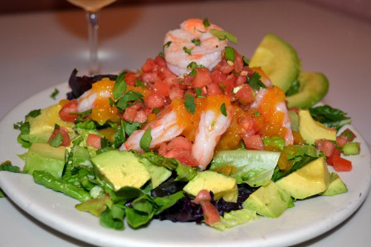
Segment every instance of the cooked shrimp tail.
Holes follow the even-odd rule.
[[[172,110],[167,110],[156,120],[147,125],[144,129],[138,130],[132,133],[125,143],[120,147],[120,150],[132,150],[143,151],[140,146],[140,141],[144,133],[148,127],[151,127],[151,132],[152,140],[150,144],[150,150],[165,142],[167,142],[180,135],[184,128],[177,124],[177,113]]]
[[[227,116],[213,110],[208,110],[202,113],[201,117],[196,134],[194,143],[192,147],[192,154],[196,159],[199,163],[200,169],[205,169],[212,159],[214,154],[214,150],[222,134],[227,130],[230,125],[232,119],[233,113],[233,108],[228,106],[227,112]]]

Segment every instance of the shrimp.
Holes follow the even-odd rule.
[[[180,29],[170,31],[166,34],[164,42],[165,46],[164,53],[168,68],[175,74],[179,76],[190,72],[190,69],[186,67],[192,62],[195,62],[199,65],[209,68],[210,70],[220,62],[222,58],[222,52],[228,43],[228,40],[220,40],[212,34],[210,33],[210,29],[223,30],[219,27],[212,24],[206,28],[202,19],[190,19],[185,21],[180,25]]]
[[[230,125],[232,119],[233,113],[233,109],[230,105],[227,109],[227,116],[225,116],[220,112],[215,112],[215,110],[207,110],[202,113],[196,134],[194,143],[192,147],[192,154],[198,162],[201,169],[205,169],[212,159],[214,154],[214,150],[222,134],[227,130]]]
[[[281,123],[273,122],[267,124],[276,124],[282,124],[278,127],[285,129],[284,133],[285,145],[289,145],[293,144],[293,136],[291,128],[291,124],[288,113],[287,107],[284,100],[278,99],[280,98],[279,93],[284,93],[276,87],[272,88],[268,89],[261,88],[256,95],[255,101],[251,106],[251,108],[265,108],[263,111],[265,115],[270,114],[270,116],[265,116],[268,118],[280,112],[283,113],[283,118]],[[267,121],[275,121],[275,119],[271,118]],[[269,91],[270,93],[269,97],[274,97],[272,98],[267,98],[268,93]]]
[[[115,82],[110,80],[107,78],[103,78],[102,80],[93,84],[91,89],[85,92],[78,100],[77,111],[80,112],[84,112],[90,110],[92,110],[90,117],[94,120],[103,125],[107,120],[112,120],[114,121],[118,119],[120,114],[119,110],[114,106],[110,105],[109,98],[113,98],[113,90]]]
[[[152,140],[149,148],[153,148],[160,144],[171,140],[176,137],[180,135],[184,129],[182,126],[178,125],[177,120],[177,113],[171,109],[168,109],[156,120],[147,125],[146,128],[133,132],[124,144],[121,145],[120,150],[132,150],[143,151],[140,146],[140,141],[143,135],[147,128],[151,127],[151,132]]]

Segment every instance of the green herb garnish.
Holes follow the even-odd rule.
[[[198,87],[196,87],[195,90],[197,97],[201,97],[202,95],[202,90]]]
[[[56,148],[60,146],[62,144],[63,140],[63,136],[59,133],[58,134],[57,133],[51,141],[50,140],[50,145]]]
[[[192,49],[188,49],[188,48],[184,46],[183,49],[185,52],[186,53],[190,55],[191,55]]]
[[[26,116],[26,118],[29,117],[34,118],[40,115],[41,113],[41,109],[35,109],[37,110],[33,110],[29,112]]]
[[[205,27],[206,28],[210,26],[209,20],[207,18],[203,20],[203,24]]]
[[[136,79],[135,82],[135,86],[138,87],[145,87],[147,86],[143,83],[144,82],[138,79]]]
[[[227,111],[225,103],[223,103],[220,108],[221,112],[224,116],[227,116]]]
[[[148,127],[144,133],[141,139],[140,140],[140,148],[148,152],[149,152],[149,150],[150,144],[152,140],[151,131],[151,127]]]
[[[162,46],[165,48],[167,48],[171,45],[172,41],[169,41]]]
[[[265,84],[260,80],[261,76],[257,73],[253,73],[253,74],[250,79],[249,77],[248,83],[252,89],[257,90],[259,90],[261,88],[266,88]]]
[[[196,108],[196,104],[194,103],[194,99],[192,95],[188,94],[185,94],[185,97],[184,104],[188,112],[192,114],[195,113]]]
[[[226,60],[234,62],[235,60],[235,49],[231,47],[227,46],[225,48],[225,58]]]
[[[127,85],[124,79],[127,73],[126,72],[122,72],[117,78],[115,82],[114,89],[113,88],[113,93],[114,99],[117,99],[126,91]]]
[[[193,39],[190,41],[196,45],[196,46],[200,46],[200,39]]]
[[[224,40],[227,39],[232,42],[236,44],[237,44],[237,37],[236,37],[232,34],[231,34],[228,32],[221,30],[212,29],[211,28],[210,33],[216,37],[220,40]]]
[[[51,98],[55,100],[57,95],[59,94],[59,91],[56,87],[50,96]]]

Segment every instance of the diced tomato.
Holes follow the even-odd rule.
[[[142,70],[144,73],[147,72],[151,72],[155,66],[155,63],[153,59],[149,58],[150,59],[147,59],[145,64],[142,66]]]
[[[192,142],[187,139],[186,138],[182,136],[179,136],[170,141],[170,142],[167,147],[168,150],[177,149],[175,148],[189,151],[191,151],[192,147]]]
[[[345,143],[349,142],[347,138],[348,137],[342,136],[341,135],[337,137],[336,140],[338,146],[343,147]]]
[[[245,137],[244,135],[243,139],[246,149],[259,150],[264,150],[264,145],[262,139],[263,138],[259,135],[251,135],[253,136]]]
[[[69,146],[71,142],[70,138],[68,134],[68,130],[63,127],[58,128],[60,129],[56,129],[54,130],[49,138],[49,143],[53,140],[56,135],[58,134],[62,135],[63,140],[60,146],[64,146],[67,147]]]
[[[238,100],[241,104],[245,105],[254,101],[254,94],[252,89],[249,85],[245,84],[239,89],[239,90],[236,94],[236,96]]]
[[[316,145],[318,149],[324,153],[326,157],[330,157],[334,151],[335,147],[335,144],[332,142],[328,140],[324,140],[324,139],[322,140],[316,140]]]
[[[143,82],[147,82],[146,83],[150,82],[154,82],[159,79],[157,73],[155,72],[146,72],[148,73],[144,73],[142,76],[142,77]]]
[[[207,87],[207,95],[210,96],[215,95],[219,95],[223,93],[221,89],[217,83],[210,83]]]
[[[213,83],[219,84],[220,83],[226,79],[226,75],[224,74],[219,70],[214,70],[211,72],[211,76]]]
[[[192,167],[196,167],[200,164],[199,163],[193,156],[191,152],[191,151],[180,149],[176,149],[173,149],[167,152],[164,156],[168,158],[174,158],[184,165]]]
[[[209,225],[212,225],[220,221],[220,216],[218,211],[216,207],[208,201],[205,201],[201,202],[201,205],[204,217],[205,223]]]
[[[77,115],[75,114],[69,114],[72,113],[76,113],[78,112],[77,107],[78,109],[78,103],[76,99],[73,99],[68,103],[63,106],[59,112],[59,114],[60,118],[64,121],[71,122],[75,122],[76,118],[77,120]]]
[[[169,93],[169,97],[172,101],[175,98],[180,97],[178,98],[183,98],[184,93],[182,89],[180,87],[174,86],[170,89]]]
[[[137,111],[137,113],[134,119],[134,122],[142,123],[146,122],[147,118],[147,115],[145,110],[139,110],[141,111]]]
[[[341,136],[346,138],[347,140],[347,142],[352,142],[356,137],[356,136],[348,127],[347,129],[343,131],[340,135]]]
[[[242,57],[236,50],[235,52],[235,57],[234,66],[234,70],[238,72],[242,70],[243,66],[243,62]]]
[[[164,58],[160,56],[156,56],[156,57],[154,61],[158,66],[162,67],[166,67],[166,62]]]
[[[134,73],[133,72],[129,72],[126,74],[124,79],[127,85],[134,86],[135,84],[136,77]]]
[[[235,85],[235,80],[236,82],[237,77],[231,74],[232,75],[228,75],[226,79],[223,81],[221,83],[222,86],[226,95],[231,95],[232,93],[232,91]]]
[[[93,147],[97,149],[101,149],[101,137],[97,135],[93,134],[89,134],[87,138],[87,146],[89,146]]]
[[[212,82],[211,73],[210,75],[210,70],[207,68],[200,67],[202,68],[198,68],[194,69],[197,71],[195,78],[193,79],[192,86],[194,88],[198,87],[201,88],[208,85]]]
[[[246,76],[240,76],[242,75],[238,76],[235,84],[237,85],[235,86],[239,86],[242,85],[246,82],[247,78]]]
[[[239,126],[240,126],[244,136],[247,137],[254,135],[258,130],[258,128],[255,123],[253,119],[250,117],[243,117],[239,122]]]
[[[333,157],[336,156],[340,156],[341,154],[341,150],[337,148],[335,148],[331,156],[326,158],[326,161],[328,165],[333,166]]]
[[[352,169],[352,165],[351,161],[348,160],[340,157],[339,155],[334,155],[332,159],[334,169],[339,172],[351,171]]]
[[[201,202],[207,201],[211,201],[211,197],[210,192],[205,189],[201,190],[200,190],[196,196],[196,198],[192,201],[197,204],[201,204]]]
[[[156,93],[152,92],[144,101],[145,105],[150,108],[152,109],[155,108],[159,108],[163,107],[165,102],[164,103],[164,98],[160,95]]]
[[[162,96],[165,97],[169,96],[169,92],[170,88],[168,84],[160,80],[156,80],[158,81],[155,81],[153,91]]]
[[[136,107],[132,106],[126,108],[124,114],[123,113],[123,118],[125,121],[134,122],[135,116],[136,118],[137,111]]]

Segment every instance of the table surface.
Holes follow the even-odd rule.
[[[240,53],[250,57],[261,39],[267,33],[273,33],[283,38],[295,47],[302,61],[302,71],[324,72],[330,81],[330,91],[323,101],[352,115],[353,124],[363,136],[367,142],[371,144],[371,133],[369,126],[371,115],[368,107],[371,103],[371,84],[369,80],[371,49],[371,23],[348,15],[322,8],[304,1],[267,1],[243,1],[191,3],[136,6],[119,8],[104,9],[100,16],[100,63],[102,73],[116,72],[125,69],[138,69],[148,57],[155,57],[161,50],[164,34],[169,30],[177,28],[179,23],[191,17],[206,18],[239,37],[239,44],[235,46]],[[82,10],[77,9],[73,11],[0,16],[0,26],[4,28],[0,35],[0,86],[0,120],[9,111],[19,103],[42,90],[66,81],[74,68],[78,68],[81,74],[86,73],[88,56],[86,19]],[[2,225],[0,233],[0,246],[22,246],[26,244],[33,246],[88,246],[88,245],[64,235],[44,225],[28,215],[7,199],[0,199],[0,221]],[[371,241],[371,198],[370,195],[359,210],[347,220],[334,229],[316,238],[297,246],[362,246]]]

